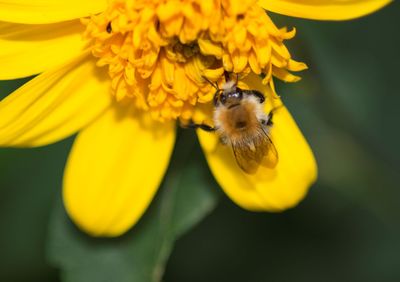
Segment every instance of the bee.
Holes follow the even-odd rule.
[[[245,172],[249,174],[255,174],[260,165],[271,168],[276,167],[278,160],[278,153],[270,137],[270,133],[273,123],[272,121],[274,109],[267,114],[263,111],[265,99],[263,94],[256,90],[248,90],[242,89],[237,86],[237,82],[229,79],[229,75],[225,74],[226,82],[220,90],[216,84],[209,81],[217,90],[214,96],[214,104],[215,108],[213,116],[214,127],[203,124],[190,124],[189,127],[202,129],[206,131],[213,131],[217,133],[220,139],[222,144],[231,146],[238,166]]]

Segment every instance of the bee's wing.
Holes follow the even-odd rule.
[[[271,168],[275,167],[278,161],[278,155],[277,151],[268,134],[264,129],[260,128],[258,134],[249,142],[232,142],[232,148],[237,162],[240,168],[247,173],[254,174],[257,170],[260,165],[262,165]]]
[[[277,150],[270,137],[268,133],[262,128],[262,130],[264,134],[264,145],[263,145],[266,150],[264,157],[262,161],[262,165],[263,165],[270,168],[274,168],[277,164],[279,159]]]
[[[254,151],[253,145],[241,143],[240,144],[236,143],[232,143],[232,147],[236,161],[240,168],[245,172],[249,174],[254,174],[257,170],[261,162],[261,160],[259,157],[259,153],[257,153],[257,150]]]

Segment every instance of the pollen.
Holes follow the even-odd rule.
[[[264,84],[269,85],[275,94],[273,77],[289,82],[294,82],[300,79],[290,71],[299,71],[307,68],[305,64],[293,60],[283,41],[294,37],[295,29],[289,31],[285,28],[277,28],[265,11],[258,5],[257,0],[113,0],[105,12],[81,20],[86,26],[85,36],[88,40],[92,55],[98,58],[97,65],[107,67],[111,83],[111,91],[117,101],[126,101],[133,104],[138,108],[149,112],[153,118],[162,121],[174,119],[187,120],[193,119],[196,108],[202,108],[204,104],[211,104],[215,90],[206,80],[215,81],[223,84],[224,71],[237,74],[242,77],[251,72],[260,75]]]

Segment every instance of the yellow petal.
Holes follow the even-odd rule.
[[[64,21],[84,17],[104,11],[107,6],[107,0],[87,0],[83,1],[79,0],[34,0],[36,1],[28,0],[0,0],[0,21],[31,24],[51,23]]]
[[[95,60],[90,56],[82,56],[63,66],[39,75],[8,96],[0,102],[0,146],[28,147],[39,146],[55,142],[71,135],[92,121],[104,111],[111,104],[111,96],[109,92],[109,80],[106,73],[95,66]]]
[[[40,73],[50,68],[57,66],[82,53],[85,43],[82,39],[82,34],[84,27],[78,20],[60,23],[44,25],[32,25],[8,23],[0,22],[0,80],[6,80],[24,77]]]
[[[200,39],[202,38],[198,39],[198,44],[200,49],[202,53],[206,55],[210,55],[214,56],[219,59],[221,59],[223,54],[223,51],[222,46],[219,45],[214,43],[213,41],[206,39]]]
[[[292,59],[291,58],[288,62],[287,70],[288,69],[290,71],[301,71],[307,69],[308,67],[305,63],[301,62],[298,62]]]
[[[64,201],[67,211],[76,224],[91,235],[98,236],[118,236],[126,231],[135,224],[144,212],[153,198],[167,168],[175,139],[175,132],[174,123],[162,123],[151,120],[148,114],[140,114],[121,107],[119,103],[111,108],[102,116],[79,134],[74,144],[68,161],[64,178]]]
[[[198,130],[198,136],[207,160],[213,174],[222,188],[231,199],[237,204],[245,209],[257,211],[278,211],[292,207],[298,203],[306,194],[311,184],[316,180],[317,172],[317,166],[312,152],[304,137],[286,108],[283,105],[274,112],[273,120],[274,124],[271,133],[273,142],[277,150],[279,159],[277,166],[273,169],[264,167],[260,167],[256,174],[250,175],[243,172],[236,163],[234,156],[230,147],[220,143],[216,134]],[[261,90],[265,90],[265,86],[261,86],[259,82],[250,84],[250,88]],[[268,108],[274,107],[271,102],[276,104],[278,99],[269,97]],[[271,93],[267,96],[271,97]]]
[[[347,20],[363,16],[378,10],[393,1],[389,0],[258,0],[259,5],[263,8],[269,11],[289,16],[312,19],[319,20]]]
[[[301,77],[291,74],[291,73],[284,69],[280,68],[273,67],[273,75],[283,81],[287,82],[291,82],[291,83],[299,81],[301,78]]]

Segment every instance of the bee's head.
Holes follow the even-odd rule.
[[[218,88],[218,84],[215,84],[210,81],[205,77],[202,77],[211,84],[216,90],[215,94],[214,95],[214,104],[215,106],[219,105],[219,104],[224,106],[229,107],[232,105],[238,105],[242,99],[243,97],[243,91],[239,88],[237,86],[237,81],[229,80],[229,76],[226,71],[225,73],[225,77],[226,81],[224,85],[223,83],[222,89]]]
[[[226,89],[220,92],[218,101],[224,106],[228,107],[232,105],[239,104],[241,101],[243,97],[243,93],[240,88],[234,87],[236,88]]]

